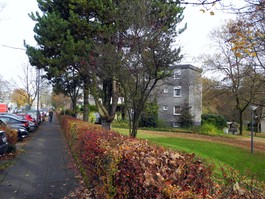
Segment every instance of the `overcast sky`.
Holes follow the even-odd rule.
[[[34,35],[33,31],[34,23],[27,14],[38,9],[36,0],[2,0],[1,2],[5,2],[5,7],[0,13],[0,69],[1,67],[0,73],[6,80],[10,80],[12,78],[16,79],[21,72],[22,65],[28,63],[28,59],[25,53],[24,47],[23,42],[24,40],[31,45],[35,45]],[[19,49],[8,48],[10,47],[18,48]]]
[[[22,66],[29,63],[24,50],[23,42],[24,40],[31,45],[36,45],[34,38],[34,31],[33,33],[34,22],[29,18],[28,13],[37,11],[38,8],[36,0],[0,0],[0,2],[5,2],[6,5],[0,13],[0,74],[7,80],[16,79],[19,73],[20,75]],[[178,39],[180,43],[184,47],[182,50],[186,57],[182,62],[186,64],[191,64],[200,67],[197,63],[192,63],[192,58],[196,57],[205,52],[209,52],[209,46],[208,33],[215,27],[220,26],[226,17],[223,13],[215,11],[215,15],[211,17],[209,13],[202,13],[198,7],[193,7],[185,10],[184,14],[185,18],[184,20],[188,25],[187,29]]]

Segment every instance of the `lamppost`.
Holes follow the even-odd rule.
[[[36,77],[36,81],[37,95],[37,122],[39,122],[39,113],[40,105],[39,107],[40,99],[40,69],[36,69],[37,74]]]
[[[254,124],[253,126],[254,118],[254,111],[258,108],[256,106],[252,105],[250,106],[251,114],[251,153],[253,153],[254,149],[253,135],[254,131],[253,133],[253,128]]]

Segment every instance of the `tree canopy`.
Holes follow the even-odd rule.
[[[150,93],[159,79],[162,79],[169,74],[169,66],[175,63],[181,59],[179,48],[172,48],[172,43],[175,42],[175,37],[185,29],[185,27],[177,31],[177,26],[183,19],[183,9],[180,5],[180,1],[169,0],[139,0],[133,1],[125,0],[107,1],[109,0],[91,1],[70,0],[66,1],[49,1],[39,0],[38,2],[42,15],[39,13],[31,14],[32,20],[36,21],[36,25],[34,29],[35,34],[35,40],[39,43],[37,47],[26,45],[27,51],[31,64],[40,68],[44,68],[47,72],[47,77],[54,82],[60,82],[63,78],[67,81],[70,76],[63,75],[70,67],[77,71],[76,76],[82,81],[81,85],[84,92],[84,100],[88,99],[88,92],[91,92],[94,98],[105,128],[109,128],[111,123],[115,117],[116,110],[119,97],[126,97],[126,101],[130,103],[130,109],[134,109],[137,116],[134,123],[138,123],[140,113],[145,104]],[[133,130],[137,132],[137,124]],[[74,83],[68,80],[68,83]],[[136,133],[132,134],[136,137]]]
[[[256,63],[251,61],[254,56],[249,53],[248,49],[239,47],[234,40],[238,35],[238,33],[232,32],[230,31],[231,25],[235,23],[234,21],[230,21],[230,22],[212,33],[212,41],[215,41],[216,45],[215,53],[211,56],[204,62],[205,66],[209,67],[215,71],[217,71],[221,74],[222,78],[222,93],[220,96],[225,94],[227,96],[233,101],[233,105],[235,109],[238,113],[237,117],[240,124],[240,132],[242,135],[243,125],[243,114],[251,104],[255,104],[259,103],[261,99],[260,97],[264,89],[263,87],[264,83],[264,77],[257,67]]]

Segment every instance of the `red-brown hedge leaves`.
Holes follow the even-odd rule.
[[[70,144],[79,158],[86,175],[90,182],[89,183],[93,188],[95,198],[188,198],[206,198],[211,195],[211,188],[213,184],[210,178],[211,169],[204,166],[201,162],[196,160],[193,155],[181,155],[173,151],[167,150],[161,147],[151,145],[146,141],[131,138],[123,136],[115,132],[103,130],[99,125],[92,125],[76,119],[68,117],[64,117],[61,121],[62,127]]]
[[[183,198],[187,198],[187,195],[198,198],[205,198],[211,195],[211,188],[213,184],[210,178],[211,169],[205,167],[191,155],[181,155],[175,152],[156,146],[149,145],[146,141],[134,140],[130,139],[123,142],[122,159],[119,165],[119,171],[116,175],[117,194],[117,198]]]
[[[7,138],[7,142],[8,140],[9,145],[14,146],[16,145],[18,139],[17,135],[18,136],[17,130],[10,129],[5,123],[1,122],[0,123],[0,130],[1,130],[5,131]]]

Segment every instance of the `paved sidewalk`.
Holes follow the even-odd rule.
[[[0,184],[0,199],[58,199],[62,198],[75,189],[79,185],[75,178],[74,170],[68,169],[69,160],[69,156],[66,150],[66,143],[63,134],[62,134],[56,117],[54,117],[52,123],[45,121],[40,125],[38,130],[29,136],[32,136],[24,148],[25,152],[17,156],[14,165],[7,169],[4,174],[3,180]]]

